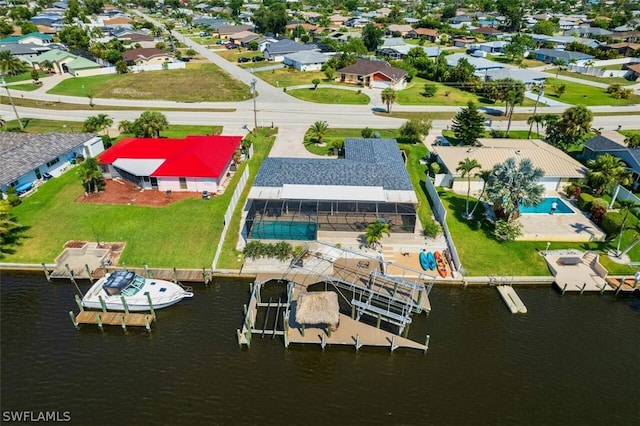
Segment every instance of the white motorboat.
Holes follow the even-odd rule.
[[[129,271],[114,271],[99,279],[82,298],[82,304],[84,308],[95,309],[102,309],[104,303],[106,310],[125,311],[123,300],[130,312],[150,311],[149,298],[150,298],[154,309],[161,309],[177,303],[183,299],[193,297],[193,293],[190,288],[185,288],[178,284],[163,280],[146,278]]]

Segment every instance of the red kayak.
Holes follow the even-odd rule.
[[[437,269],[442,278],[446,278],[448,274],[446,264],[441,254],[441,253],[436,251],[434,254],[436,262]]]

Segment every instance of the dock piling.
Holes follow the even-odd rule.
[[[561,295],[562,294],[563,296],[565,292],[567,287],[568,283],[565,283],[562,289]]]
[[[242,344],[241,341],[242,337],[242,334],[240,330],[241,329],[237,329],[237,334],[238,344],[240,348],[242,348]]]
[[[326,344],[325,334],[321,334],[321,347],[323,351],[324,351]]]
[[[620,282],[617,289],[616,290],[615,295],[616,297],[621,290],[624,282],[625,281],[623,281],[621,282]]]
[[[585,282],[584,282],[582,287],[580,291],[580,294],[584,294],[583,293],[586,287],[587,283]]]
[[[381,323],[381,314],[379,314],[377,315],[376,328],[380,329]]]
[[[76,293],[75,298],[75,300],[78,306],[80,311],[84,311],[84,306],[83,308],[82,302],[79,296]]]
[[[78,329],[79,329],[79,326],[78,322],[77,322],[74,314],[73,311],[69,311],[69,315],[75,328]]]
[[[300,332],[302,336],[305,336],[305,325],[303,324],[302,323]]]
[[[149,320],[148,315],[146,315],[144,316],[145,322],[145,327],[146,329],[150,334],[151,330],[150,324]]]
[[[359,352],[359,349],[363,346],[360,342],[360,339],[359,334],[356,334],[355,341],[355,346],[356,352]]]
[[[351,314],[351,319],[355,319],[356,309],[355,305],[352,305]]]
[[[93,284],[93,279],[91,271],[88,265],[89,264],[85,264],[85,269],[89,278],[90,283]]]
[[[97,323],[100,329],[103,331],[103,326],[102,319],[100,315],[100,313],[96,313],[96,317]]]
[[[106,304],[102,296],[100,295],[98,296],[100,304],[102,308],[102,310],[105,314],[107,311],[107,309]]]
[[[120,314],[119,316],[121,320],[121,325],[124,331],[126,331],[126,323],[125,318],[123,314]]]
[[[172,280],[174,284],[177,283],[178,279],[177,281],[177,271],[175,267],[173,269],[173,280]]]
[[[606,282],[602,285],[601,291],[600,289],[600,294],[604,294],[605,291],[608,285]]]
[[[153,304],[151,298],[151,297],[148,292],[147,295],[147,299],[151,314],[152,314],[154,321],[156,318],[156,316]]]
[[[148,278],[152,278],[147,264],[145,262],[144,266],[145,272],[145,276]]]
[[[207,276],[205,268],[203,266],[202,271],[203,284],[205,285],[205,288],[208,284]]]
[[[45,275],[46,279],[50,284],[51,282],[50,274],[49,272],[45,264],[46,263],[42,263],[42,265]]]
[[[284,334],[283,332],[284,342],[285,348],[288,348],[289,343],[288,336],[289,327],[288,320],[288,314],[287,312],[283,312],[283,316]]]
[[[394,335],[391,340],[391,344],[390,349],[392,354],[396,348],[399,346],[395,344],[395,342],[396,336]]]
[[[108,271],[107,270],[107,268],[105,264],[104,261],[101,261],[101,267],[103,271],[103,276],[107,276],[106,275]]]
[[[121,295],[120,297],[125,313],[129,313],[129,309],[125,299],[124,295]]]
[[[243,312],[244,316],[246,316],[248,311],[247,304],[243,304]]]
[[[424,353],[426,354],[429,348],[430,336],[431,335],[426,335],[425,344],[425,348]]]

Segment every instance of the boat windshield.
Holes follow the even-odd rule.
[[[145,282],[144,278],[138,275],[136,275],[135,279],[124,289],[121,292],[122,295],[127,296],[133,296],[137,294],[144,286]]]

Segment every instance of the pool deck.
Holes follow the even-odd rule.
[[[572,242],[581,241],[602,241],[606,238],[606,234],[601,230],[589,219],[585,213],[577,209],[570,200],[562,197],[558,197],[568,206],[573,210],[574,214],[551,214],[547,213],[529,214],[521,214],[517,220],[523,225],[522,231],[523,235],[517,240],[526,241],[547,241],[551,242],[562,241]]]

